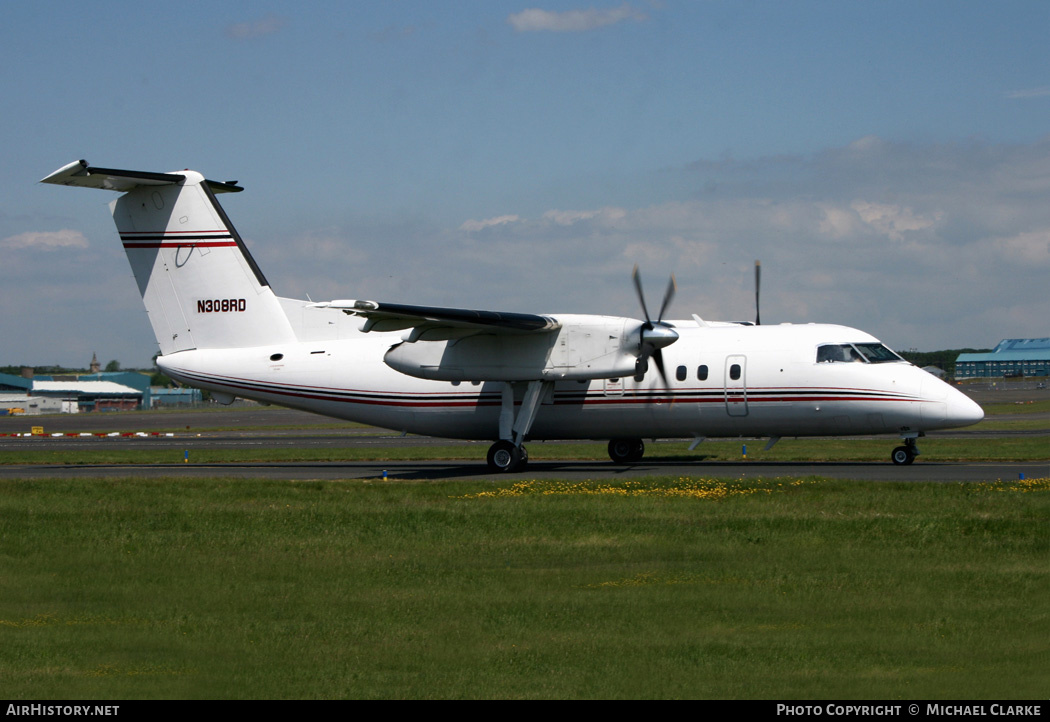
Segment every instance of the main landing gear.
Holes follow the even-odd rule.
[[[619,464],[633,463],[639,461],[642,457],[644,453],[644,444],[641,439],[633,438],[621,438],[609,440],[608,448],[608,453],[613,462]]]
[[[524,446],[516,445],[510,440],[500,440],[493,444],[488,451],[487,460],[490,469],[499,472],[513,472],[524,468],[528,461],[528,453]]]
[[[488,466],[492,471],[506,473],[518,471],[524,468],[528,461],[528,453],[522,444],[530,429],[541,404],[550,402],[553,390],[553,382],[536,380],[528,382],[525,387],[520,405],[515,409],[514,387],[509,383],[505,383],[502,390],[499,424],[500,439],[491,446],[487,455]]]
[[[915,437],[907,437],[904,439],[905,445],[894,448],[891,454],[891,460],[896,465],[910,465],[920,453],[916,443]]]

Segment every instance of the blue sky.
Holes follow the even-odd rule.
[[[160,171],[192,168],[216,179],[239,179],[247,191],[221,200],[279,295],[424,303],[529,312],[584,312],[639,315],[629,276],[637,262],[655,295],[673,270],[680,284],[672,315],[732,320],[752,318],[751,266],[763,259],[763,321],[829,321],[862,328],[898,349],[993,345],[1002,337],[1047,336],[1050,263],[1050,7],[1044,2],[707,2],[700,0],[485,2],[4,3],[0,8],[0,82],[6,111],[0,115],[0,339],[0,364],[86,364],[93,352],[128,366],[146,365],[156,348],[108,212],[109,192],[41,186],[36,180],[78,157],[101,166]]]

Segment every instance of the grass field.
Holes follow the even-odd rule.
[[[1050,479],[980,484],[870,483],[808,479],[723,480],[697,477],[572,483],[555,481],[317,482],[164,479],[8,481],[0,484],[0,675],[6,697],[28,699],[243,698],[642,698],[1043,699],[1050,683]],[[650,444],[645,457],[735,460],[747,442],[749,460],[885,460],[894,438],[873,439],[785,439],[767,453],[758,440],[708,441],[690,453],[687,442]],[[484,459],[488,443],[383,448],[352,443],[357,427],[347,427],[348,445],[332,449],[260,448],[193,449],[191,462]],[[112,448],[91,438],[75,450],[56,451],[35,440],[5,444],[0,463],[183,463],[182,450]],[[922,461],[1050,459],[1045,435],[986,438],[923,438]],[[1023,431],[1046,429],[1050,402],[986,406],[989,416],[978,428]],[[605,444],[531,444],[532,459],[607,459]],[[215,430],[226,431],[222,413],[215,413]]]
[[[17,481],[0,484],[0,677],[8,698],[772,698],[915,699],[1044,698],[1050,685],[1050,479],[992,484],[898,484],[786,479],[737,482],[694,478],[579,483],[274,482],[225,480]]]

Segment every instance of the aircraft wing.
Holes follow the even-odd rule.
[[[362,331],[394,331],[413,328],[409,341],[426,340],[446,340],[483,332],[491,334],[525,334],[550,332],[560,329],[561,325],[556,319],[541,315],[384,303],[362,300],[337,300],[311,304],[313,308],[330,308],[340,310],[349,315],[364,317],[366,321]]]
[[[362,300],[337,300],[308,305],[314,308],[329,308],[366,319],[362,332],[412,330],[386,351],[383,361],[391,368],[412,377],[445,381],[500,381],[507,382],[572,379],[579,380],[622,377],[634,373],[639,350],[641,322],[629,318],[562,314],[558,318],[541,315],[384,303]]]

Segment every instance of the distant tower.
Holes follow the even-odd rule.
[[[94,351],[90,365],[90,371],[92,374],[96,374],[100,372],[101,368]]]

